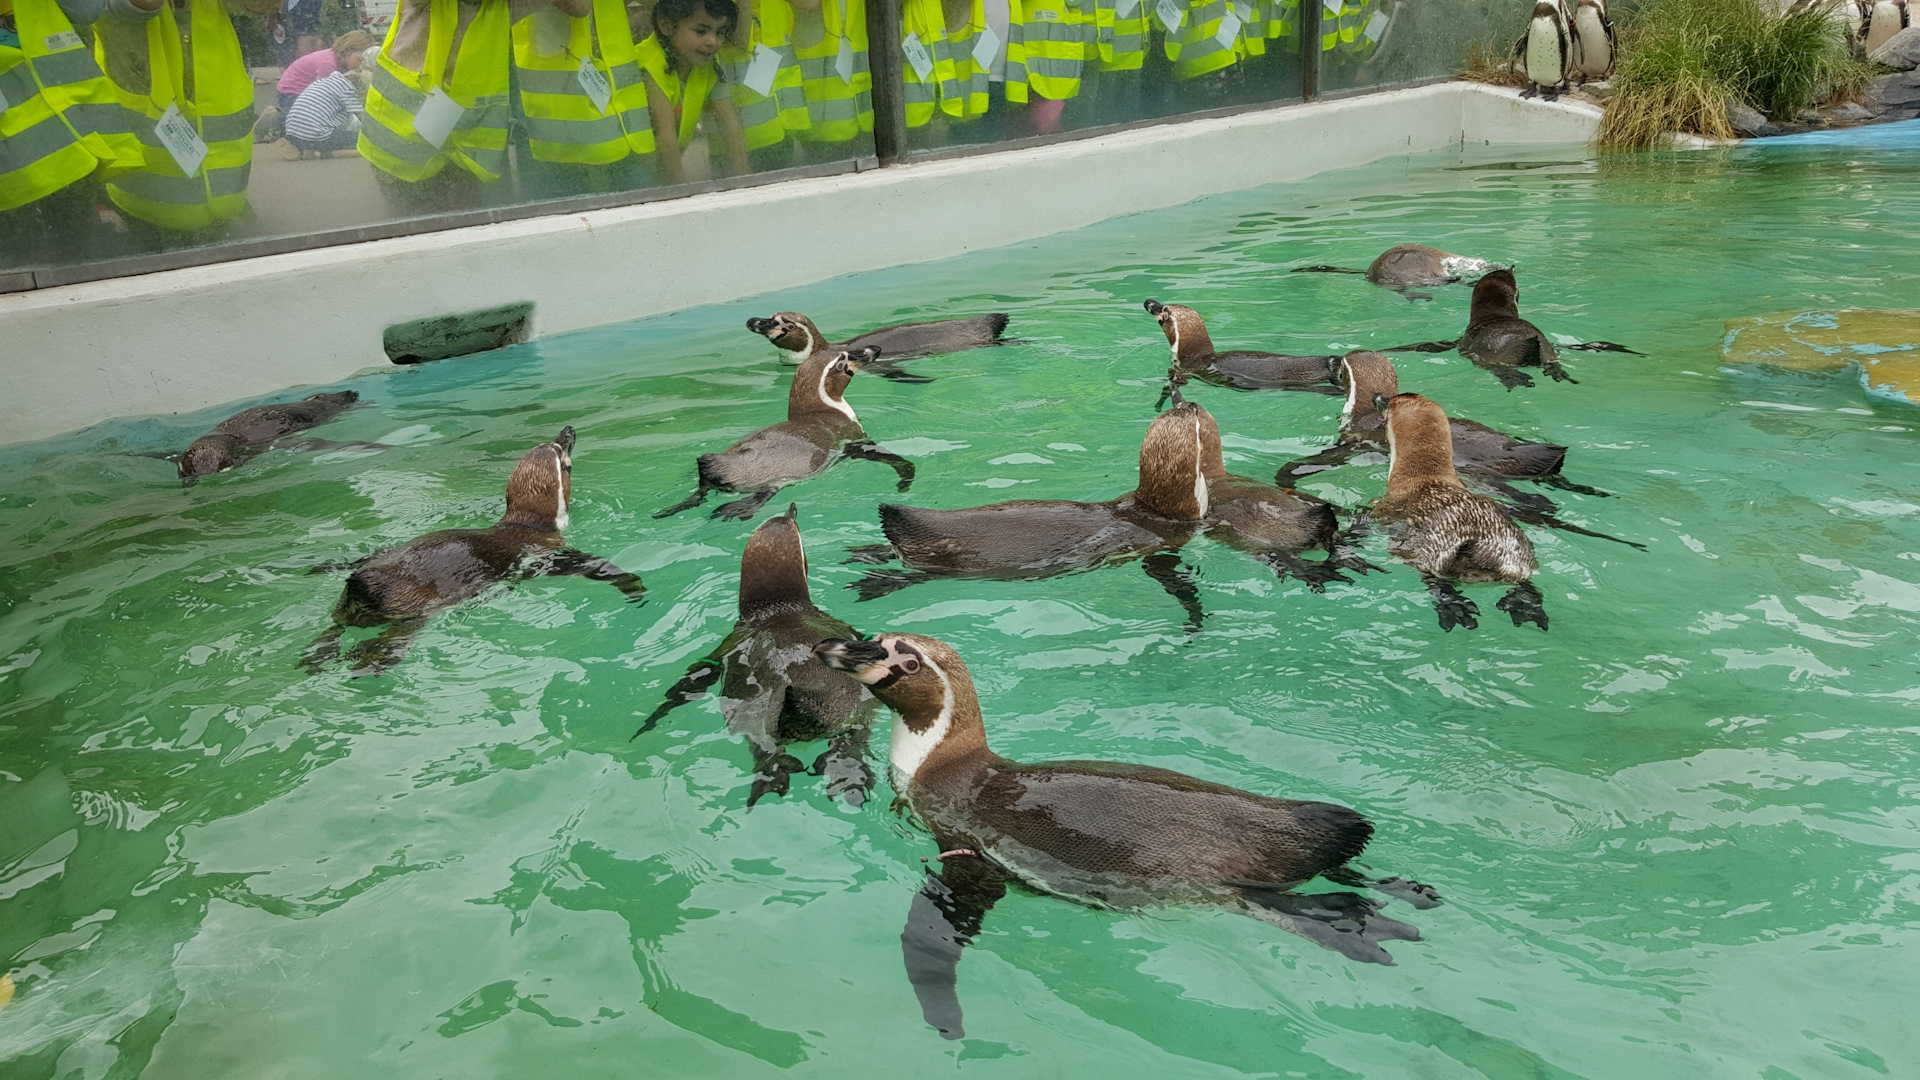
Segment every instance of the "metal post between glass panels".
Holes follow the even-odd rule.
[[[900,163],[906,152],[906,127],[902,60],[900,0],[865,0],[874,116],[873,138],[879,164],[884,167]]]

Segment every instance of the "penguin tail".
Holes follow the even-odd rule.
[[[1295,807],[1295,816],[1300,826],[1313,840],[1327,867],[1340,866],[1358,857],[1370,841],[1374,827],[1368,819],[1356,811],[1338,804],[1310,802]]]
[[[1005,313],[992,313],[984,316],[991,330],[991,338],[998,339],[1004,333],[1010,322],[1010,316]]]
[[[1291,268],[1290,273],[1331,273],[1363,275],[1368,272],[1362,269],[1346,268],[1327,265],[1315,265]]]

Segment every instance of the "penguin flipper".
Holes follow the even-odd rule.
[[[612,562],[572,548],[565,548],[553,553],[535,572],[551,576],[582,576],[591,580],[605,582],[617,588],[629,602],[643,602],[645,590],[639,575],[625,571]]]
[[[1410,352],[1433,353],[1449,351],[1457,348],[1459,344],[1459,338],[1451,341],[1434,341],[1417,343],[1383,349],[1382,352]]]
[[[932,575],[919,570],[886,570],[870,572],[846,587],[859,593],[857,602],[864,602],[883,597],[914,584],[931,579]]]
[[[754,492],[743,498],[723,504],[715,509],[710,518],[717,519],[746,520],[751,518],[777,493],[777,489]]]
[[[1393,966],[1394,961],[1379,942],[1393,940],[1420,941],[1420,931],[1412,925],[1378,914],[1385,903],[1351,892],[1303,894],[1244,886],[1238,891],[1247,903],[1246,914],[1357,961]]]
[[[373,558],[373,553],[358,559],[346,562],[329,563],[321,564],[311,567],[306,573],[310,575],[357,570]]]
[[[1330,273],[1363,275],[1368,272],[1363,269],[1348,268],[1326,265],[1315,265],[1291,268],[1290,273]]]
[[[1162,551],[1149,554],[1142,560],[1144,572],[1180,603],[1188,616],[1185,629],[1189,635],[1199,633],[1204,619],[1204,614],[1198,593],[1196,580],[1191,573],[1180,568],[1178,551]]]
[[[1612,497],[1612,493],[1603,490],[1572,482],[1556,471],[1545,475],[1526,477],[1531,481],[1559,489],[1596,497]]]
[[[1424,582],[1433,599],[1442,632],[1449,632],[1456,626],[1463,626],[1468,629],[1476,629],[1479,610],[1476,604],[1462,593],[1449,581],[1433,575],[1423,575]]]
[[[1548,629],[1548,617],[1544,611],[1542,593],[1530,582],[1523,582],[1514,586],[1496,605],[1497,609],[1509,613],[1516,628],[1532,621],[1544,632]]]
[[[1602,341],[1587,342],[1563,345],[1559,348],[1590,352],[1617,352],[1640,356],[1645,356],[1646,354],[1617,343]]]
[[[906,459],[883,449],[870,440],[861,440],[847,444],[844,451],[849,457],[878,462],[893,468],[898,478],[897,492],[908,491],[916,475],[915,466]]]
[[[652,517],[656,519],[670,517],[704,503],[710,491],[714,490],[703,483],[698,488],[695,493],[683,501],[672,506],[655,512]]]
[[[848,549],[848,557],[842,564],[883,565],[894,560],[897,553],[891,544],[858,545]]]
[[[904,966],[927,1023],[936,1028],[945,1039],[958,1039],[964,1037],[963,1014],[957,995],[957,966],[965,946],[978,934],[986,913],[1006,893],[1006,875],[985,857],[969,854],[957,856],[937,874],[930,871],[921,889],[915,894],[901,939]]]
[[[872,362],[863,369],[861,373],[878,376],[893,381],[911,384],[923,384],[937,381],[932,377],[910,373],[896,364],[887,362]]]
[[[347,655],[355,663],[350,677],[359,678],[384,674],[403,660],[415,635],[423,628],[427,620],[421,617],[391,623],[377,635],[361,642]]]
[[[1288,462],[1277,470],[1274,483],[1284,489],[1291,489],[1298,480],[1315,473],[1334,469],[1343,465],[1359,451],[1359,447],[1345,443],[1336,443],[1309,457]]]
[[[1646,550],[1646,545],[1607,534],[1587,529],[1559,518],[1553,512],[1541,510],[1529,503],[1523,502],[1517,505],[1509,504],[1506,508],[1510,517],[1518,522],[1616,542],[1641,550]]]
[[[718,681],[723,671],[717,652],[695,662],[684,676],[669,689],[660,705],[647,716],[638,730],[630,737],[630,741],[652,729],[672,710],[687,702],[703,698],[714,683]]]

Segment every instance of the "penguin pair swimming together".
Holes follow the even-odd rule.
[[[1331,365],[1339,359],[1335,356],[1300,356],[1243,350],[1216,353],[1204,321],[1194,309],[1181,305],[1167,305],[1149,298],[1142,307],[1157,320],[1169,344],[1172,356],[1167,379],[1155,408],[1160,408],[1188,380],[1195,377],[1208,384],[1239,390],[1281,389],[1333,394],[1339,391],[1331,385]]]
[[[1354,556],[1343,540],[1334,506],[1321,500],[1229,474],[1225,468],[1217,422],[1199,405],[1184,401],[1153,419],[1142,441],[1137,488],[1114,499],[1096,503],[1061,500],[1019,500],[965,509],[937,510],[882,503],[878,514],[889,543],[853,549],[851,562],[881,563],[897,558],[908,569],[873,571],[850,586],[864,602],[939,576],[997,580],[1031,580],[1140,559],[1148,576],[1184,606],[1189,631],[1198,630],[1205,617],[1194,578],[1180,567],[1178,551],[1201,530],[1253,556],[1282,576],[1293,575],[1320,592],[1328,581],[1351,581],[1340,572],[1378,569]],[[1324,562],[1308,562],[1298,553],[1318,548],[1329,552]]]
[[[755,763],[748,807],[768,793],[787,795],[792,774],[807,770],[785,747],[826,738],[830,742],[809,771],[827,777],[826,796],[842,795],[850,806],[862,805],[875,780],[865,760],[871,722],[879,706],[863,685],[845,673],[814,663],[813,646],[824,639],[859,637],[852,627],[815,607],[809,592],[806,560],[797,523],[797,507],[790,505],[786,514],[764,522],[750,537],[742,557],[736,625],[714,650],[691,666],[636,732],[634,738],[654,728],[672,709],[716,691],[727,729],[747,740]]]
[[[843,342],[831,342],[806,315],[794,312],[781,312],[765,318],[748,318],[746,328],[763,336],[787,354],[791,363],[800,364],[820,351],[857,353],[869,347],[877,349],[886,361],[868,364],[867,372],[898,381],[920,383],[933,381],[930,377],[908,373],[896,365],[898,361],[943,354],[998,344],[1011,318],[1004,312],[971,317],[914,322],[894,325],[863,333]]]
[[[273,446],[284,437],[323,424],[355,404],[360,396],[355,391],[315,394],[296,402],[276,403],[249,408],[228,417],[177,455],[177,472],[183,483],[189,485],[202,477],[234,468]],[[310,439],[280,444],[285,449],[331,449],[354,448],[385,449],[381,444],[331,442],[326,440]]]
[[[1612,76],[1615,59],[1615,35],[1603,0],[1577,0],[1570,11],[1567,0],[1538,0],[1533,8],[1526,33],[1514,44],[1513,61],[1524,73],[1529,85],[1522,97],[1542,96],[1552,101],[1575,81],[1598,81]]]
[[[1022,764],[990,750],[979,700],[965,663],[945,642],[917,635],[885,633],[870,641],[827,640],[814,647],[824,664],[853,675],[894,712],[888,763],[898,797],[932,833],[943,865],[916,893],[902,938],[904,964],[927,1021],[952,1040],[965,1034],[957,987],[957,963],[1010,883],[1083,905],[1123,910],[1182,905],[1218,907],[1248,915],[1356,960],[1390,965],[1383,941],[1420,939],[1415,927],[1379,914],[1385,902],[1354,892],[1302,894],[1291,891],[1317,876],[1351,887],[1371,887],[1425,909],[1441,903],[1435,891],[1414,881],[1369,877],[1350,865],[1366,848],[1374,829],[1366,817],[1342,805],[1269,797],[1150,766],[1087,760]]]
[[[314,567],[310,573],[352,570],[332,614],[333,626],[314,641],[300,663],[314,673],[340,656],[340,639],[347,628],[383,627],[381,633],[360,643],[349,655],[355,677],[380,674],[402,660],[413,638],[434,613],[478,596],[496,584],[542,575],[576,575],[611,584],[631,601],[641,600],[644,588],[639,577],[603,559],[563,546],[571,486],[571,455],[576,433],[568,426],[552,441],[533,448],[520,459],[507,482],[505,514],[490,528],[444,530],[426,534],[400,546],[384,549],[352,562]]]
[[[880,355],[877,347],[868,346],[856,353],[816,351],[796,371],[790,388],[787,421],[757,430],[722,451],[697,458],[698,487],[692,496],[652,515],[661,519],[702,504],[712,491],[747,492],[747,497],[720,505],[711,517],[745,520],[752,517],[779,489],[821,473],[844,456],[883,463],[896,470],[899,492],[908,491],[916,473],[912,463],[875,445],[867,436],[843,394],[856,372]]]
[[[1519,316],[1517,283],[1512,270],[1504,267],[1484,275],[1473,288],[1468,326],[1459,338],[1449,341],[1426,342],[1390,348],[1384,351],[1441,352],[1456,349],[1477,366],[1495,376],[1509,390],[1534,386],[1533,380],[1521,367],[1538,367],[1554,380],[1577,383],[1562,367],[1557,347],[1537,326]],[[1605,341],[1595,341],[1558,347],[1582,351],[1606,351],[1645,355],[1625,346]]]
[[[1459,255],[1421,244],[1403,243],[1389,248],[1364,269],[1320,265],[1295,267],[1289,273],[1331,273],[1364,275],[1371,283],[1396,290],[1411,301],[1431,299],[1430,294],[1408,291],[1415,286],[1440,286],[1475,280],[1500,267],[1484,259]]]

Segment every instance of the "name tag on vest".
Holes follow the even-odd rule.
[[[909,33],[902,42],[902,52],[920,82],[925,83],[934,68],[934,61],[916,33]]]
[[[1389,21],[1388,17],[1381,12],[1376,11],[1363,30],[1363,34],[1369,41],[1377,43],[1383,35]]]
[[[176,104],[170,104],[155,126],[155,134],[185,176],[190,177],[196,176],[209,151],[191,122],[187,121]]]
[[[742,82],[746,88],[763,97],[770,97],[781,62],[780,54],[763,43],[757,43],[753,59],[746,70]]]
[[[1133,17],[1139,6],[1140,0],[1117,0],[1114,6],[1114,12],[1117,19],[1127,19]]]
[[[45,50],[50,53],[64,51],[81,47],[84,43],[78,34],[70,29],[47,36],[44,40]]]
[[[1341,14],[1344,6],[1344,0],[1323,0],[1323,5],[1326,11],[1331,15],[1337,17]]]
[[[1253,9],[1250,5],[1238,3],[1232,3],[1229,8],[1236,14],[1243,24],[1255,22]]]
[[[582,58],[576,73],[576,77],[581,87],[596,109],[602,114],[606,114],[611,97],[611,86],[605,74],[600,71],[590,56]]]
[[[974,63],[983,71],[989,71],[998,57],[1002,40],[991,25],[983,25],[971,53]]]
[[[452,131],[464,114],[465,108],[455,101],[440,88],[436,86],[428,95],[414,117],[413,123],[415,134],[434,149],[442,149]]]
[[[1243,22],[1235,11],[1230,10],[1223,15],[1218,29],[1213,39],[1223,48],[1230,48],[1234,46]]]
[[[842,37],[835,61],[835,71],[840,80],[844,83],[850,84],[852,79],[854,60],[854,51],[849,39]]]
[[[1173,0],[1159,0],[1154,11],[1169,34],[1178,32],[1185,18],[1185,11]]]
[[[1041,8],[1027,14],[1028,20],[1038,22],[1057,22],[1060,18],[1059,13],[1051,9]]]

